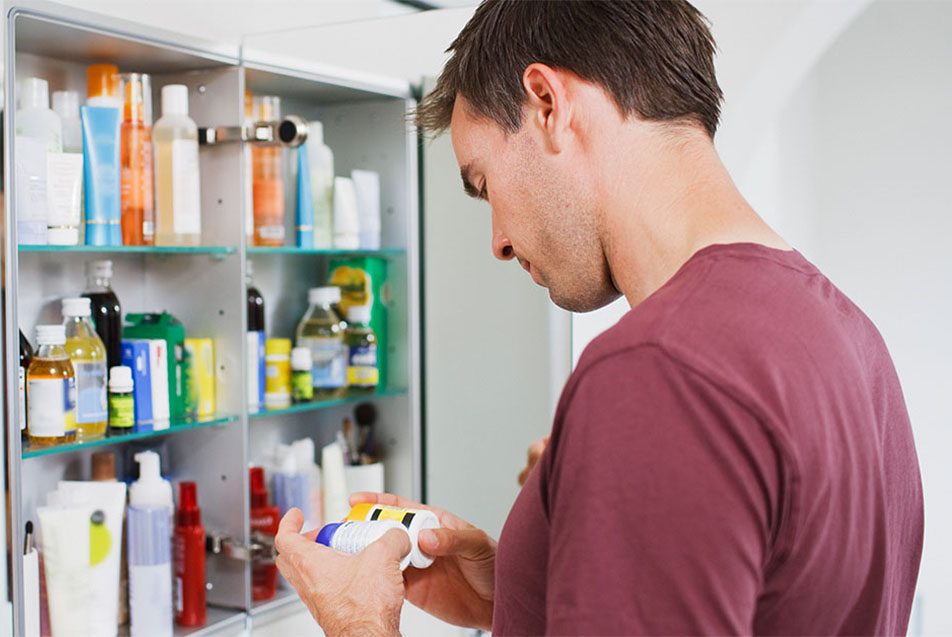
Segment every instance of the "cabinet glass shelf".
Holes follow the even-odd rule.
[[[130,441],[153,438],[195,429],[213,426],[222,426],[236,421],[238,417],[234,415],[217,415],[201,420],[191,418],[181,421],[174,421],[169,428],[156,431],[147,431],[111,436],[89,441],[67,443],[53,446],[32,448],[24,445],[22,455],[24,459],[35,457],[61,454],[89,448],[122,443]]]
[[[112,254],[193,254],[219,256],[224,256],[236,253],[237,249],[232,246],[204,246],[188,247],[144,246],[93,246],[81,245],[71,246],[49,245],[19,245],[17,250],[21,253],[60,253],[64,254],[77,253]]]
[[[378,398],[406,395],[407,390],[402,388],[385,388],[371,394],[350,394],[340,398],[328,400],[323,400],[293,405],[289,407],[280,409],[263,409],[257,412],[249,413],[249,419],[256,419],[318,410],[326,408],[360,403]]]
[[[249,246],[246,252],[250,255],[316,255],[339,256],[372,256],[389,257],[402,256],[406,254],[406,250],[402,248],[383,248],[375,250],[353,250],[331,249],[312,249],[287,246],[283,247],[271,247]]]

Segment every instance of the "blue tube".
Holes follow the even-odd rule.
[[[296,207],[296,244],[298,248],[314,249],[314,216],[307,146],[306,142],[297,147],[297,184]]]
[[[122,246],[120,219],[120,113],[118,108],[84,106],[80,107],[83,137],[85,204],[85,244],[97,246]]]

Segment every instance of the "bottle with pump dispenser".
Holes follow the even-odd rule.
[[[347,386],[347,354],[344,348],[341,321],[332,308],[333,304],[340,302],[340,287],[311,288],[308,294],[309,308],[297,328],[297,345],[310,348],[312,359],[312,379],[315,399],[337,398],[345,394]]]
[[[90,300],[84,297],[63,299],[62,306],[66,337],[65,349],[71,360],[75,372],[77,397],[76,416],[77,440],[90,440],[105,436],[108,419],[107,378],[107,357],[105,347],[97,334],[90,320]]]
[[[203,626],[206,620],[205,543],[205,530],[201,523],[201,511],[198,505],[196,482],[179,482],[179,506],[177,511],[174,535],[175,613],[175,622],[182,626]]]
[[[155,223],[153,205],[154,198],[153,183],[153,168],[151,88],[150,75],[130,72],[122,76],[123,91],[125,98],[120,136],[121,227],[123,245],[152,245],[154,240]]]
[[[188,89],[185,85],[173,84],[162,87],[162,117],[154,124],[153,131],[156,213],[155,246],[198,246],[201,242],[201,201],[197,125],[188,115]]]
[[[252,147],[253,174],[252,178],[253,190],[254,245],[263,246],[280,247],[284,245],[285,231],[284,219],[285,211],[283,156],[283,147],[277,146]],[[275,96],[259,96],[254,98],[254,109],[257,121],[276,121],[280,116],[280,99]]]
[[[139,478],[129,487],[128,528],[129,599],[131,637],[170,637],[173,633],[171,541],[170,519],[174,509],[171,484],[161,477],[159,455],[151,451],[143,451],[134,456],[139,465]]]
[[[74,370],[64,346],[66,342],[65,325],[41,325],[36,327],[38,348],[27,372],[27,399],[29,407],[27,422],[30,446],[43,446],[71,442],[76,439],[76,387]]]

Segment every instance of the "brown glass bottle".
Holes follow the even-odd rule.
[[[121,307],[118,299],[111,287],[112,269],[112,262],[108,260],[91,262],[87,264],[87,286],[82,296],[90,299],[92,318],[96,331],[105,346],[107,354],[107,369],[121,365],[121,338],[122,320]]]

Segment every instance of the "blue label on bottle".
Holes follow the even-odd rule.
[[[326,338],[308,338],[302,339],[310,349],[312,356],[312,383],[315,388],[339,388],[347,385],[347,349],[342,343],[340,339]]]
[[[106,367],[105,362],[73,362],[75,372],[77,401],[76,399],[76,420],[77,424],[99,423],[107,420],[108,414]]]

